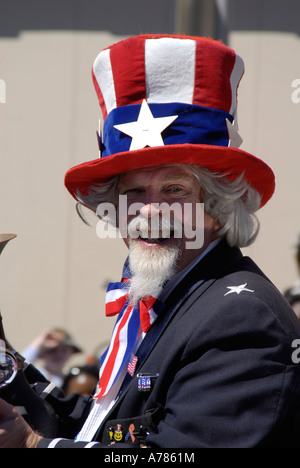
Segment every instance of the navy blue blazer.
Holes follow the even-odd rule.
[[[113,447],[138,446],[142,443],[154,449],[160,448],[275,447],[297,447],[299,443],[300,413],[300,365],[293,357],[295,343],[300,337],[300,326],[295,314],[277,289],[248,257],[244,257],[239,249],[230,247],[223,241],[191,270],[166,301],[165,309],[148,332],[138,352],[138,363],[135,375],[126,377],[120,396],[98,431],[93,448],[102,448],[114,442]],[[73,439],[88,414],[89,400],[75,395],[66,399],[57,398],[54,392],[49,392],[46,398],[58,415],[59,427],[56,437],[66,438],[56,443],[56,447],[85,447],[85,442],[74,444]],[[40,442],[39,447],[47,447],[52,440],[47,438]]]

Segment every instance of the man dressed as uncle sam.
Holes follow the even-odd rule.
[[[300,337],[299,323],[294,313],[280,293],[249,257],[243,257],[240,249],[254,241],[258,232],[257,210],[266,204],[275,190],[274,173],[263,161],[238,148],[241,141],[236,126],[237,89],[244,70],[243,61],[233,50],[219,42],[204,38],[182,36],[142,35],[119,42],[100,52],[93,65],[93,79],[103,116],[103,131],[99,141],[101,157],[69,169],[65,177],[65,185],[75,199],[105,219],[109,206],[115,208],[116,217],[110,221],[119,227],[129,252],[118,283],[110,284],[107,291],[106,314],[117,317],[110,344],[102,357],[99,384],[91,397],[75,395],[66,398],[47,381],[35,382],[35,390],[55,412],[58,427],[51,436],[35,432],[5,400],[0,401],[0,447],[59,448],[93,448],[148,447],[152,449],[168,448],[237,447],[296,447],[299,439],[300,367],[293,358],[293,345]]]

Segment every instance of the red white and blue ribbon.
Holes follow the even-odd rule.
[[[119,313],[112,335],[110,345],[101,357],[101,363],[99,377],[99,383],[95,398],[100,398],[106,395],[117,380],[125,366],[128,367],[128,364],[133,364],[130,358],[141,333],[146,333],[149,329],[157,317],[163,305],[153,297],[148,297],[140,301],[135,306],[129,299],[129,291],[130,283],[129,272],[126,264],[123,271],[123,277],[121,282],[111,283],[108,286],[106,296],[106,316],[113,316]]]

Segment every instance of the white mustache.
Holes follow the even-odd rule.
[[[149,218],[141,214],[140,214],[129,222],[128,227],[128,235],[132,238],[139,238],[137,237],[152,239],[165,239],[173,237],[176,238],[182,238],[182,223],[176,220],[177,219],[171,220],[160,215],[156,215]]]

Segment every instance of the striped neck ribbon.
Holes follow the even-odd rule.
[[[130,289],[130,271],[126,260],[123,270],[123,273],[121,282],[109,283],[106,294],[106,316],[113,316],[119,314],[112,333],[110,344],[102,356],[101,359],[98,388],[94,397],[101,398],[108,394],[109,391],[118,379],[123,369],[130,363],[130,359],[138,341],[142,333],[146,333],[150,328],[163,308],[163,304],[158,300],[151,296],[140,299],[138,303],[134,304],[130,299],[129,293]]]

